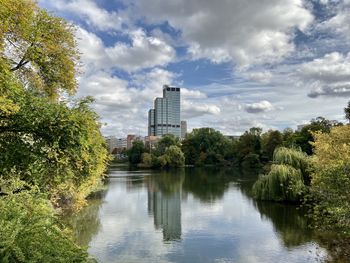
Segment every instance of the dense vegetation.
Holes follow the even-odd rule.
[[[311,196],[313,199],[313,214],[318,228],[336,228],[341,230],[350,236],[350,151],[350,125],[335,127],[328,133],[315,133],[315,140],[314,144],[315,153],[312,160],[313,167],[313,171],[311,175]]]
[[[185,162],[185,158],[183,153],[180,148],[180,144],[179,139],[172,135],[165,135],[159,140],[154,149],[150,149],[150,151],[148,146],[148,153],[142,141],[134,141],[133,146],[129,149],[127,153],[129,158],[129,162],[133,165],[138,165],[144,167],[152,168],[167,167],[179,167],[183,166]]]
[[[273,164],[269,173],[260,177],[253,186],[253,193],[256,199],[262,200],[285,201],[299,202],[306,190],[305,182],[309,180],[308,169],[308,158],[305,153],[304,153],[299,150],[280,147],[274,151],[273,160]]]
[[[47,13],[38,7],[34,1],[20,0],[1,0],[0,5],[0,156],[0,254],[1,262],[85,262],[89,260],[86,252],[74,244],[67,229],[61,224],[56,215],[59,209],[71,209],[82,207],[86,197],[99,186],[109,157],[99,127],[98,117],[89,107],[91,97],[73,102],[69,97],[76,89],[76,65],[78,61],[78,52],[75,45],[74,30],[68,23]]]

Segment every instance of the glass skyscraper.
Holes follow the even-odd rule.
[[[172,87],[164,84],[163,89],[163,97],[156,98],[154,102],[154,109],[150,109],[148,113],[148,136],[161,136],[167,134],[172,134],[177,137],[181,137],[180,108],[180,87]]]

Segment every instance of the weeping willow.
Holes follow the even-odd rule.
[[[253,194],[256,199],[260,200],[283,201],[289,201],[296,202],[300,200],[306,189],[304,177],[307,177],[308,160],[306,155],[299,150],[281,147],[275,150],[273,160],[274,164],[272,165],[269,173],[261,176],[253,186]]]
[[[280,147],[275,150],[273,156],[273,163],[276,164],[283,164],[291,166],[296,169],[299,169],[303,177],[304,183],[308,186],[310,182],[309,169],[309,158],[306,153],[305,153],[300,150],[293,148]]]

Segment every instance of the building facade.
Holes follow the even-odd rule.
[[[187,122],[185,121],[181,121],[181,139],[185,139],[186,138],[187,130]]]
[[[180,106],[180,99],[181,99],[179,87],[172,87],[164,84],[163,89],[163,97],[156,98],[154,102],[154,109],[150,109],[148,113],[148,136],[162,136],[166,134],[172,134],[177,137],[181,137]]]
[[[106,142],[108,147],[109,153],[112,153],[113,151],[117,146],[117,138],[114,136],[107,136],[109,137],[105,137]]]

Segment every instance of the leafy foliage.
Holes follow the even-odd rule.
[[[108,156],[102,135],[100,134],[97,116],[88,108],[89,99],[78,101],[70,109],[65,103],[53,103],[48,99],[35,97],[29,92],[24,92],[21,97],[10,97],[19,110],[9,116],[0,111],[1,126],[0,131],[0,148],[3,153],[0,157],[1,171],[4,177],[11,175],[11,171],[16,171],[26,182],[39,186],[41,190],[50,192],[52,200],[61,204],[73,201],[82,201],[90,191],[97,186],[104,171]]]
[[[138,140],[135,140],[133,143],[132,147],[127,151],[128,158],[130,163],[133,165],[137,165],[137,164],[141,163],[143,154],[146,150],[143,142]]]
[[[179,147],[174,145],[173,145],[169,147],[162,156],[164,159],[162,166],[173,167],[180,167],[184,165],[185,163],[185,158],[183,153]]]
[[[60,262],[64,263],[69,262],[92,262],[85,251],[73,243],[68,232],[59,224],[52,208],[45,195],[36,190],[24,190],[23,187],[27,185],[20,180],[15,180],[10,183],[2,181],[2,190],[7,195],[0,198],[0,237],[0,254],[1,262],[7,263],[16,262],[30,263],[43,262],[53,263]],[[16,191],[20,190],[20,193],[12,193],[11,188]],[[6,192],[4,189],[4,185],[7,186]]]
[[[158,142],[157,141],[156,147],[152,152],[155,156],[159,156],[163,155],[170,146],[179,146],[179,139],[173,135],[172,134],[169,134],[162,136]]]
[[[312,162],[314,167],[311,184],[311,193],[315,203],[313,211],[317,226],[323,228],[338,228],[350,235],[350,148],[350,125],[333,127],[329,133],[315,132],[315,141],[313,144],[315,148],[315,154]]]
[[[62,19],[49,14],[44,10],[39,8],[34,1],[20,0],[2,0],[0,3],[0,54],[2,61],[7,64],[24,86],[38,91],[52,99],[56,99],[60,91],[65,91],[72,95],[76,88],[76,78],[75,80],[77,62],[79,57],[74,36],[74,29],[69,23]]]
[[[89,108],[90,98],[75,101],[58,100],[62,92],[73,94],[76,87],[76,70],[78,55],[72,27],[62,19],[54,17],[38,7],[34,0],[0,0],[0,174],[0,262],[88,262],[87,253],[72,242],[70,235],[57,219],[53,207],[79,207],[85,202],[85,197],[97,187],[101,181],[109,157],[99,127],[98,116]]]
[[[228,152],[231,144],[231,141],[224,137],[220,132],[215,130],[211,128],[202,128],[198,129],[194,129],[191,133],[187,135],[186,139],[182,143],[182,150],[185,156],[186,163],[189,164],[203,165],[204,164],[219,164],[223,162],[227,152]]]
[[[261,200],[286,201],[299,202],[306,189],[304,180],[307,163],[307,156],[296,149],[280,148],[275,150],[274,155],[274,162],[269,173],[260,177],[253,186],[253,194],[256,199]]]

